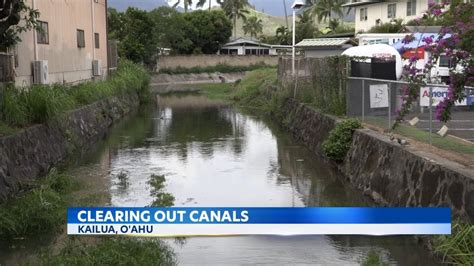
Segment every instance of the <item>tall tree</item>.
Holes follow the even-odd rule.
[[[256,38],[259,33],[260,35],[263,31],[263,21],[256,16],[251,16],[253,17],[246,18],[243,26],[244,34],[250,34],[250,36]]]
[[[345,2],[344,0],[322,0],[316,1],[312,0],[314,1],[308,1],[307,3],[312,6],[311,11],[313,15],[317,16],[319,22],[324,21],[325,23],[327,19],[331,20],[331,17],[333,13],[337,14],[340,18],[341,17],[345,14],[343,14],[343,9],[342,4],[346,3]]]
[[[19,34],[26,31],[36,28],[37,24],[37,19],[39,16],[39,12],[33,9],[27,5],[25,0],[0,0],[0,49],[5,49],[13,46],[21,41]],[[23,23],[19,24],[21,20]]]
[[[217,0],[228,17],[232,19],[233,23],[234,31],[234,37],[237,37],[237,19],[241,18],[244,19],[249,12],[247,8],[249,5],[248,0]]]
[[[192,5],[192,0],[181,0],[177,0],[175,4],[174,3],[173,8],[176,8],[181,2],[182,1],[183,1],[184,5],[184,9],[185,13],[187,13],[190,5],[191,7]]]

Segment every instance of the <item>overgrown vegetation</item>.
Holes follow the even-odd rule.
[[[164,192],[165,182],[166,180],[164,175],[156,175],[154,174],[150,176],[148,183],[150,187],[150,194],[153,198],[153,202],[151,203],[150,207],[168,207],[173,206],[175,198],[172,194]]]
[[[198,66],[189,68],[182,67],[172,68],[164,68],[160,69],[159,73],[166,74],[187,74],[210,73],[218,72],[223,73],[228,73],[239,72],[250,71],[262,68],[269,68],[270,66],[261,61],[260,63],[248,65],[249,66],[234,66],[226,64],[217,64],[216,66],[212,66],[202,67]]]
[[[76,86],[68,86],[55,84],[50,86],[42,85],[35,85],[30,88],[21,88],[9,87],[4,90],[4,99],[0,111],[3,115],[0,116],[4,125],[11,127],[23,127],[32,124],[47,122],[62,115],[67,111],[100,100],[116,95],[137,94],[143,102],[149,99],[149,81],[150,77],[145,69],[128,61],[122,61],[117,71],[106,81],[84,83]]]
[[[362,266],[388,266],[389,264],[380,253],[374,250],[369,251],[369,252],[361,263]]]
[[[64,222],[64,218],[66,214],[66,202],[65,195],[72,190],[72,183],[68,176],[64,175],[53,169],[47,177],[38,181],[32,182],[24,187],[27,191],[12,199],[0,205],[0,240],[9,240],[31,236],[56,230]]]
[[[352,141],[352,137],[355,130],[362,127],[361,123],[355,119],[349,119],[341,122],[337,124],[335,128],[330,132],[328,138],[323,142],[322,146],[322,150],[325,156],[333,160],[338,161],[342,161],[345,157],[350,147]]]
[[[440,255],[444,263],[459,265],[474,265],[474,226],[471,224],[465,224],[455,223],[452,228],[452,235],[447,235],[439,236],[435,238],[434,245],[434,251]]]
[[[65,246],[57,256],[50,253],[45,253],[40,260],[42,265],[173,265],[177,264],[174,253],[171,248],[159,240],[134,238],[117,237],[101,239],[99,243],[95,245],[74,238],[70,238]]]

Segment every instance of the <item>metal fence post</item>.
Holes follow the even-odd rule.
[[[432,88],[430,85],[429,90],[429,123],[429,144],[432,145],[432,95]]]
[[[388,91],[388,128],[390,131],[391,127],[391,89],[392,83],[388,83],[388,87],[387,85]]]
[[[364,122],[365,116],[365,81],[364,79],[360,80],[362,81],[362,122]]]

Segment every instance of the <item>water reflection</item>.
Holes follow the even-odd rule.
[[[111,204],[115,206],[147,206],[153,201],[147,183],[151,174],[164,175],[166,179],[166,191],[174,195],[176,206],[296,206],[364,206],[368,204],[360,194],[344,184],[335,170],[301,146],[296,144],[272,122],[265,118],[254,116],[242,111],[237,111],[221,102],[215,102],[203,97],[189,96],[158,98],[159,106],[141,114],[128,124],[115,131],[108,144],[110,161],[109,175],[111,179]],[[302,264],[314,263],[323,264],[359,264],[363,255],[372,249],[380,250],[392,263],[430,265],[434,263],[425,252],[408,237],[296,236],[249,236],[245,237],[190,238],[184,243],[177,244],[173,241],[168,241],[174,248],[181,263],[243,264],[250,263]],[[121,171],[127,171],[129,184],[125,191],[121,191],[114,185],[118,180],[116,176]]]

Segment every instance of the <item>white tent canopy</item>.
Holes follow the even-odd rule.
[[[383,44],[374,44],[372,45],[358,46],[349,48],[345,50],[342,54],[350,57],[367,57],[371,58],[373,57],[380,58],[395,57],[396,63],[396,75],[397,79],[400,79],[402,74],[402,59],[400,53],[396,49],[389,45]],[[370,59],[366,59],[366,62],[370,62]]]

